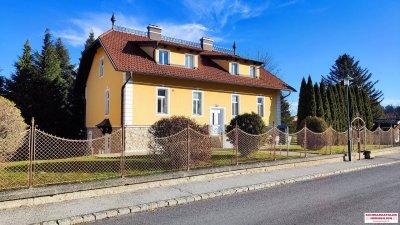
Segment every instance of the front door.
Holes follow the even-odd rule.
[[[223,115],[223,109],[217,108],[213,108],[211,109],[210,118],[210,134],[213,135],[218,135],[222,133],[223,133],[224,128]]]

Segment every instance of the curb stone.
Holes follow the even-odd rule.
[[[237,193],[242,193],[247,192],[280,186],[285,184],[289,184],[321,178],[341,174],[372,168],[400,163],[400,161],[391,162],[364,166],[340,170],[332,172],[319,173],[311,175],[308,175],[296,178],[291,178],[283,180],[264,183],[240,187],[231,188],[218,191],[187,196],[167,200],[148,203],[121,208],[108,210],[85,215],[77,216],[56,220],[47,221],[30,225],[69,225],[80,224],[86,222],[91,222],[119,216],[149,211],[170,206],[180,205],[202,200],[214,198],[222,196],[228,196]]]

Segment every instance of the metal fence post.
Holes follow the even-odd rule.
[[[392,126],[390,129],[391,129],[391,146],[394,147],[394,134]]]
[[[238,146],[239,142],[238,137],[238,125],[236,120],[235,131],[235,145],[236,151],[235,155],[236,159],[236,165],[238,165]]]
[[[122,128],[121,133],[122,131],[121,138],[122,146],[120,147],[122,147],[121,151],[120,166],[120,173],[122,178],[125,177],[125,127],[123,124]]]
[[[34,116],[31,121],[30,135],[29,140],[29,161],[28,180],[28,187],[31,188],[32,188],[33,184],[33,168],[34,152],[34,148],[35,142],[34,138],[35,134],[35,123]]]
[[[329,141],[329,150],[330,154],[332,154],[332,150],[333,138],[333,130],[332,126],[330,126],[330,130]]]
[[[189,131],[190,127],[189,124],[189,120],[187,123],[187,171],[191,170],[190,169],[190,136]]]
[[[368,130],[365,124],[364,126],[364,151],[366,151],[367,136],[367,130]]]
[[[379,143],[379,150],[381,147],[381,137],[382,133],[381,135],[382,131],[381,133],[380,123],[378,129]]]
[[[305,120],[304,135],[304,142],[303,140],[304,148],[303,146],[304,150],[304,155],[306,159],[307,156],[307,152],[306,154],[307,148],[307,124]]]
[[[286,150],[287,154],[287,158],[289,155],[289,129],[287,126],[286,133],[286,140],[287,150],[286,148],[287,152]]]
[[[276,142],[275,138],[276,140],[275,127],[275,123],[273,120],[273,130],[272,128],[273,136],[273,144],[274,156],[273,160],[274,159],[275,162],[276,158]]]

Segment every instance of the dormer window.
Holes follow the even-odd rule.
[[[165,65],[169,65],[169,51],[165,50],[159,50],[159,64]]]
[[[238,63],[231,63],[231,69],[230,73],[233,75],[238,75],[239,74],[238,71]]]
[[[250,77],[255,78],[256,76],[256,67],[254,66],[250,66]]]
[[[185,57],[185,67],[188,68],[189,68],[193,69],[194,67],[194,55],[188,54],[186,54]]]

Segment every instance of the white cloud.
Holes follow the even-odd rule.
[[[77,47],[83,46],[90,32],[92,30],[97,38],[100,35],[111,28],[110,16],[109,14],[89,13],[85,13],[82,17],[69,20],[70,28],[62,30],[55,31],[55,34],[63,39],[72,46]],[[166,22],[151,22],[163,28],[162,32],[164,35],[192,41],[199,41],[200,38],[207,35],[211,30],[199,23],[180,23]],[[116,25],[127,27],[139,30],[146,31],[148,23],[143,22],[134,17],[125,15],[121,13],[115,13],[116,21]]]
[[[299,1],[297,0],[291,0],[286,2],[285,2],[277,6],[277,8],[281,8],[291,6],[297,3]]]
[[[193,41],[199,41],[201,37],[206,36],[206,34],[209,30],[204,25],[195,23],[182,24],[166,23],[159,23],[161,24],[157,24],[162,28],[163,28],[162,33],[167,36],[174,37],[181,39]]]
[[[82,46],[85,42],[90,32],[93,31],[96,37],[97,37],[107,30],[111,28],[110,14],[100,13],[86,13],[81,17],[72,19],[68,21],[70,28],[62,30],[56,31],[55,32],[56,35],[64,39],[69,44],[75,47]],[[133,17],[128,17],[116,12],[115,16],[117,20],[116,24],[123,26],[127,26],[131,28],[138,29],[143,29],[145,26],[141,24]]]
[[[237,0],[232,1],[226,0],[207,0],[203,1],[193,0],[184,0],[183,2],[186,8],[194,15],[197,20],[204,21],[206,22],[216,29],[220,29],[224,27],[229,21],[236,21],[249,18],[256,17],[262,14],[269,4],[269,1],[263,1],[248,3],[250,2],[244,2]]]

